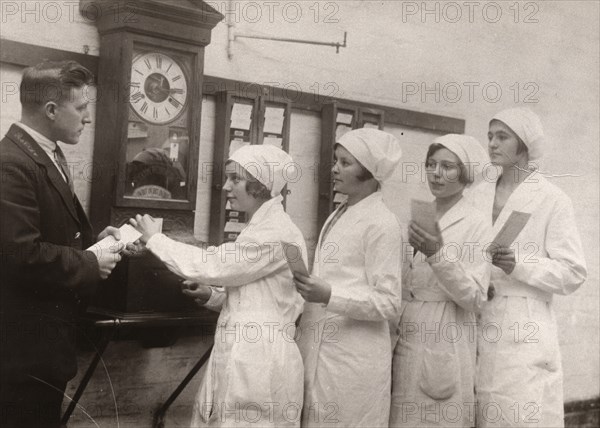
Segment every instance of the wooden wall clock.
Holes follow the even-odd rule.
[[[96,133],[94,148],[94,170],[91,198],[91,220],[96,229],[108,224],[120,224],[132,215],[143,211],[164,219],[163,230],[181,234],[192,233],[196,194],[196,187],[201,119],[204,48],[209,44],[212,28],[224,17],[205,3],[195,0],[172,1],[168,0],[97,0],[93,2],[101,12],[97,23],[100,39]]]
[[[151,124],[161,125],[171,122],[180,116],[185,110],[188,98],[188,82],[190,78],[183,69],[184,67],[172,56],[158,52],[144,52],[136,55],[132,63],[131,74],[131,86],[132,92],[130,96],[131,106],[140,118]]]
[[[94,151],[94,171],[92,184],[90,217],[95,229],[100,230],[108,224],[119,226],[138,213],[147,213],[163,219],[163,232],[181,241],[196,243],[193,234],[201,118],[204,48],[210,43],[211,31],[224,17],[206,3],[198,0],[94,0],[93,4],[100,11],[97,25],[100,36],[100,53],[98,75],[98,93]],[[120,314],[142,312],[170,313],[195,307],[179,290],[178,279],[168,272],[157,259],[148,254],[140,259],[129,258],[119,264],[97,297],[96,304]]]
[[[131,67],[129,73],[129,92],[125,148],[120,148],[125,161],[120,163],[118,194],[117,204],[125,206],[165,209],[193,210],[195,202],[195,185],[197,160],[193,159],[193,154],[197,154],[199,135],[195,122],[201,118],[191,112],[198,104],[194,91],[197,81],[197,54],[193,52],[178,51],[135,40],[133,44]]]

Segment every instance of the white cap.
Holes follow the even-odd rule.
[[[538,116],[529,109],[520,107],[503,110],[495,115],[492,120],[499,120],[505,124],[517,135],[518,135],[527,147],[530,161],[540,159],[543,155],[543,148],[545,140],[542,124]]]
[[[399,141],[391,134],[376,129],[368,128],[361,128],[349,132],[343,135],[337,142],[350,152],[373,176],[375,179],[381,183],[391,176],[400,160],[402,153]]]
[[[245,145],[233,152],[229,160],[237,163],[261,183],[266,186],[270,192],[272,197],[279,195],[284,186],[287,184],[287,176],[288,170],[296,167],[291,156],[282,150],[272,145]],[[296,171],[289,174],[295,177]]]
[[[483,170],[485,166],[490,164],[489,156],[487,152],[479,142],[478,140],[473,137],[466,135],[452,134],[448,134],[443,136],[435,138],[433,142],[443,146],[455,154],[465,166],[469,175],[470,185],[477,185],[483,178]]]

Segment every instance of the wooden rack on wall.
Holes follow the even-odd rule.
[[[216,128],[215,145],[213,158],[214,168],[211,201],[210,232],[209,240],[211,245],[217,245],[235,240],[247,222],[246,213],[233,210],[229,206],[223,187],[226,181],[225,170],[225,162],[236,149],[247,144],[272,144],[288,152],[290,127],[291,105],[289,101],[262,96],[242,95],[234,91],[223,91],[215,94],[216,108]]]
[[[295,109],[321,113],[323,120],[323,131],[321,153],[322,168],[320,168],[319,201],[319,228],[334,208],[330,172],[331,160],[336,128],[333,110],[339,107],[343,109],[349,108],[353,113],[353,121],[352,128],[360,127],[367,123],[378,123],[381,130],[385,114],[385,123],[403,126],[441,134],[455,133],[460,135],[465,129],[465,120],[458,118],[339,98],[298,91],[288,88],[277,87],[205,75],[201,91],[204,96],[215,96],[217,100],[217,137],[215,141],[215,166],[221,166],[220,174],[215,173],[212,196],[210,242],[215,243],[224,242],[225,210],[226,201],[223,195],[224,173],[221,168],[229,153],[230,133],[229,125],[231,117],[226,117],[232,106],[226,104],[232,102],[234,96],[258,101],[256,121],[264,119],[264,108],[267,104],[266,100],[280,102],[286,106],[286,115],[284,123],[284,150],[288,150],[290,105]],[[73,59],[88,67],[94,74],[98,75],[98,58],[88,55],[3,39],[0,54],[0,62],[24,66],[34,65],[41,57],[52,60]],[[257,144],[260,140],[262,127],[256,122],[256,133],[252,134],[252,144]]]
[[[202,94],[212,96],[223,91],[261,92],[269,95],[269,98],[277,98],[293,102],[294,109],[317,112],[321,112],[323,105],[329,102],[349,103],[358,107],[379,109],[385,112],[385,120],[387,124],[393,124],[441,134],[453,133],[458,134],[464,133],[465,123],[464,119],[382,105],[378,105],[347,99],[322,95],[317,96],[312,92],[305,92],[285,87],[277,87],[207,75],[204,75]],[[98,74],[98,57],[89,55],[10,40],[2,39],[2,49],[0,49],[0,62],[24,67],[33,65],[39,62],[40,58],[51,60],[59,60],[70,59],[75,60],[88,68],[96,75]]]

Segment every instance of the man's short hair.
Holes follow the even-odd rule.
[[[37,107],[45,105],[49,101],[60,103],[69,97],[72,88],[77,88],[94,83],[94,76],[89,70],[73,60],[70,61],[45,61],[36,65],[29,67],[24,70],[20,87],[20,101],[23,107]]]

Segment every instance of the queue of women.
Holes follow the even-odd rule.
[[[184,293],[209,308],[220,311],[214,347],[194,404],[191,426],[435,427],[559,427],[563,425],[562,371],[552,296],[574,292],[586,279],[586,267],[570,199],[531,165],[543,156],[544,138],[539,118],[528,109],[516,108],[499,112],[489,123],[488,151],[472,136],[446,135],[435,139],[424,154],[427,181],[434,200],[436,227],[433,231],[414,219],[403,229],[382,198],[382,189],[401,161],[401,147],[393,135],[374,129],[351,130],[337,140],[332,173],[335,189],[348,197],[328,218],[321,231],[310,276],[290,272],[281,243],[295,243],[306,261],[307,251],[303,236],[283,209],[281,192],[286,184],[284,167],[293,161],[288,154],[272,146],[244,146],[233,153],[226,164],[226,191],[232,209],[246,212],[250,220],[235,242],[202,249],[168,239],[149,215],[129,220],[142,234],[141,242],[173,272],[186,279]],[[514,211],[529,213],[530,218],[511,246],[489,245]],[[485,166],[500,169],[494,184],[483,178]],[[448,247],[463,249],[457,257],[447,257]],[[525,261],[521,254],[530,254],[531,245],[536,249],[534,256]]]

